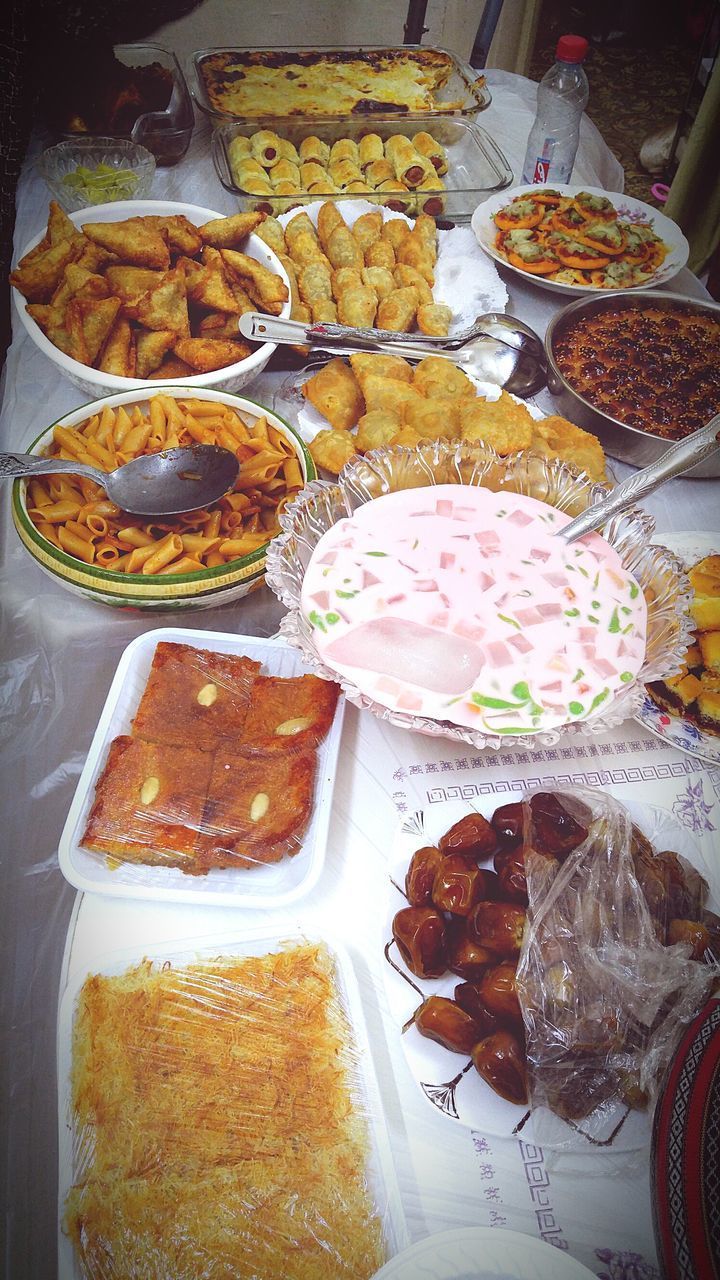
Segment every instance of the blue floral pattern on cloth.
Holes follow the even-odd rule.
[[[676,799],[672,807],[673,812],[678,821],[694,832],[711,831],[716,829],[708,816],[711,812],[713,807],[712,803],[708,804],[705,800],[703,789],[703,781],[701,777],[695,784],[690,782],[685,790]]]

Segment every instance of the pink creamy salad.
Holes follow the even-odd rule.
[[[592,717],[637,676],[645,656],[646,606],[642,591],[611,546],[594,533],[571,545],[553,536],[571,517],[534,498],[475,486],[441,485],[392,493],[369,502],[326,532],[316,547],[303,580],[302,603],[321,661],[387,708],[498,734],[525,734]]]

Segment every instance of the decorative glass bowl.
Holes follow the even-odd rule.
[[[149,194],[156,168],[155,158],[150,151],[135,142],[107,137],[84,137],[69,141],[62,141],[43,152],[38,161],[38,168],[53,196],[66,212],[71,212],[119,200],[145,199]]]
[[[397,490],[452,483],[482,485],[495,492],[502,490],[529,495],[574,517],[605,495],[607,487],[592,482],[566,464],[528,451],[503,458],[481,443],[434,442],[411,449],[396,446],[377,450],[347,464],[336,482],[315,481],[307,486],[280,515],[282,531],[268,550],[266,581],[288,609],[280,628],[287,641],[300,649],[310,667],[323,678],[339,681],[348,700],[393,724],[424,734],[445,737],[480,748],[507,748],[507,738],[383,707],[322,662],[315,647],[312,629],[300,610],[303,577],[315,546],[327,529],[372,499]],[[525,735],[513,735],[514,747],[552,746],[570,735],[603,733],[635,715],[643,700],[645,684],[679,669],[689,642],[691,626],[688,610],[691,593],[680,559],[666,548],[651,544],[655,521],[643,511],[635,508],[609,521],[602,532],[642,588],[648,609],[646,658],[635,681],[629,683],[592,718]]]

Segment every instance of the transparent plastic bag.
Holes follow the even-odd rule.
[[[718,975],[717,965],[690,958],[707,950],[710,932],[675,942],[679,909],[702,920],[708,885],[679,855],[654,849],[620,803],[602,792],[577,789],[552,795],[530,790],[523,801],[525,863],[530,907],[517,978],[526,1031],[529,1083],[535,1140],[540,1144],[574,1151],[591,1144],[621,1146],[620,1134],[631,1111],[645,1112],[648,1124],[659,1084],[683,1028],[702,1007]]]

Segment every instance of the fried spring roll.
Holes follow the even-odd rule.
[[[343,221],[342,225],[337,225],[328,238],[326,250],[327,256],[333,267],[350,266],[361,270],[364,264],[363,257],[359,247],[350,230]]]
[[[383,222],[383,216],[381,210],[375,210],[358,216],[352,228],[352,234],[363,254],[371,244],[380,239]]]
[[[344,220],[336,204],[327,200],[319,209],[317,220],[317,235],[322,246],[327,252],[327,243],[332,232],[336,227],[345,225]]]

